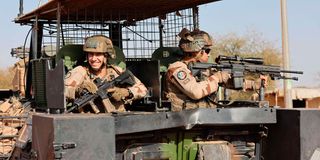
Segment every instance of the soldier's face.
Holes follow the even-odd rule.
[[[201,52],[202,55],[199,60],[201,62],[208,62],[209,58],[209,54],[207,53],[203,50]]]
[[[103,65],[106,60],[106,56],[105,58],[104,53],[98,53],[92,52],[88,52],[87,54],[88,62],[92,69],[95,70],[99,70]]]

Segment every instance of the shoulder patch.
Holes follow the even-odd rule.
[[[182,70],[181,72],[180,70],[177,74],[177,76],[179,80],[183,80],[187,77],[187,73],[186,72]]]

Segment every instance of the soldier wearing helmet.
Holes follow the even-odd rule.
[[[86,55],[88,66],[79,66],[67,73],[65,80],[65,94],[67,98],[71,100],[75,99],[77,95],[81,90],[85,89],[93,93],[97,92],[97,87],[92,81],[98,77],[104,80],[110,81],[117,77],[124,72],[121,68],[113,65],[108,65],[107,61],[111,58],[115,58],[115,51],[113,47],[112,41],[107,37],[102,35],[96,35],[87,38],[83,46],[83,50]],[[142,98],[146,95],[147,91],[146,87],[141,82],[138,78],[135,77],[135,85],[123,88],[115,87],[107,91],[111,92],[112,96],[110,99],[110,104],[115,109],[112,111],[125,111],[125,104],[130,104],[133,100]]]
[[[198,77],[194,77],[188,67],[188,64],[194,62],[208,62],[209,55],[213,42],[211,36],[207,33],[203,31],[196,29],[192,32],[184,28],[179,34],[180,40],[179,45],[180,49],[184,52],[184,56],[182,60],[176,62],[169,65],[168,70],[166,74],[166,96],[171,102],[173,111],[179,111],[183,109],[189,109],[203,107],[215,107],[214,96],[218,88],[219,84],[228,84],[231,77],[230,73],[217,71],[213,74],[207,71],[202,74],[205,76],[200,79]],[[252,89],[258,87],[254,82],[250,81],[245,81],[245,89]]]

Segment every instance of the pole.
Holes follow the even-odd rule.
[[[23,14],[23,0],[20,0],[19,3],[19,11],[18,16],[22,16]]]
[[[287,15],[286,4],[286,0],[280,0],[281,2],[281,15],[282,33],[282,46],[283,62],[283,66],[284,70],[290,70],[290,60],[288,42],[288,32]],[[284,96],[285,108],[292,108],[292,99],[291,84],[291,80],[288,80],[284,79]],[[284,76],[289,77],[290,77],[290,75],[289,73],[285,73]]]
[[[193,23],[194,29],[199,29],[199,8],[198,7],[194,7],[192,8],[193,16]]]
[[[56,44],[56,53],[57,55],[60,48],[60,43],[61,27],[61,2],[59,1],[57,5],[57,14],[56,12],[57,20],[57,32],[56,39],[57,37]]]

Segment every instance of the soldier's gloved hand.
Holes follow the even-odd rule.
[[[78,89],[79,94],[80,93],[84,90],[86,90],[91,93],[94,94],[96,93],[98,89],[96,85],[91,81],[87,80],[84,80],[82,84],[81,83]]]
[[[265,82],[261,85],[263,85],[263,87],[267,87],[268,85],[268,76],[266,75],[260,75],[260,80],[263,80]]]
[[[70,100],[74,100],[75,99],[75,95],[76,89],[74,87],[66,86],[64,92],[66,98]]]
[[[107,91],[109,92],[113,92],[112,95],[112,99],[114,99],[116,101],[120,101],[125,98],[129,96],[130,94],[129,90],[127,88],[123,88],[115,87],[112,89]]]
[[[255,88],[253,89],[259,89],[263,86],[263,87],[267,87],[268,85],[268,76],[264,75],[260,75],[260,79],[257,81],[256,81],[254,85],[256,86],[254,86]],[[263,84],[261,82],[263,79]]]
[[[228,72],[222,71],[218,71],[220,72],[217,72],[213,75],[212,76],[216,77],[218,79],[219,83],[227,83],[228,81],[231,77],[231,76]]]

